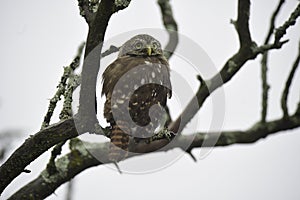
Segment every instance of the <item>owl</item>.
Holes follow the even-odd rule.
[[[104,116],[111,127],[111,139],[109,155],[108,156],[110,161],[117,162],[125,158],[128,154],[129,138],[133,138],[136,141],[142,141],[152,136],[155,131],[164,126],[164,107],[166,106],[167,98],[171,98],[172,92],[171,88],[169,64],[163,54],[163,51],[160,42],[148,34],[141,34],[135,36],[123,44],[119,51],[118,58],[106,68],[102,76],[103,83],[102,94],[106,96],[106,100],[104,106]]]

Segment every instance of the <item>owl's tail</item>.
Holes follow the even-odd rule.
[[[128,130],[129,131],[128,126],[126,126],[126,123],[123,123],[118,121],[118,123],[112,126],[111,135],[111,141],[109,153],[109,160],[115,162],[121,161],[123,159],[127,157],[128,154],[129,140]]]

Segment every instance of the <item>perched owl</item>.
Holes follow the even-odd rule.
[[[161,45],[156,39],[149,35],[143,34],[134,37],[124,43],[120,49],[119,54],[117,59],[107,67],[103,74],[103,82],[102,95],[105,94],[106,100],[104,107],[104,116],[111,126],[111,141],[109,157],[111,161],[117,162],[125,158],[128,153],[129,138],[131,137],[138,141],[143,138],[148,138],[152,136],[155,130],[164,125],[163,117],[164,109],[167,99],[171,97],[172,93],[171,88],[169,66],[168,62],[163,55]]]

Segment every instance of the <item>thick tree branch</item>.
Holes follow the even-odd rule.
[[[283,113],[283,117],[287,117],[289,115],[288,111],[287,100],[289,92],[289,90],[297,68],[299,66],[300,58],[300,42],[299,40],[298,53],[297,57],[293,65],[287,80],[285,86],[285,87],[282,94],[281,101],[281,106]]]
[[[251,38],[248,24],[250,8],[250,0],[239,0],[238,11],[238,19],[234,22],[233,22],[238,33],[239,38],[240,42],[240,47],[239,51],[228,60],[223,67],[219,73],[218,73],[209,80],[205,81],[205,84],[201,84],[194,98],[190,102],[179,117],[173,122],[168,126],[169,130],[180,133],[188,122],[190,121],[202,106],[204,102],[207,98],[213,91],[229,81],[241,68],[247,61],[251,60],[256,58],[258,54],[261,54],[272,49],[280,49],[282,45],[289,41],[288,40],[282,41],[276,41],[272,44],[267,44],[257,47],[256,43],[251,40]],[[281,37],[277,39],[281,40]],[[197,105],[197,107],[194,106]]]
[[[97,0],[78,0],[78,4],[80,11],[80,15],[84,17],[88,25],[92,24],[91,23],[94,19],[95,18],[95,14],[97,10],[99,3],[99,1]]]
[[[55,124],[51,125],[47,128],[44,129],[33,135],[24,142],[8,159],[0,168],[0,194],[4,190],[11,181],[24,171],[25,167],[27,166],[38,157],[45,152],[50,148],[55,145],[65,140],[78,136],[78,135],[73,119],[68,119]]]
[[[173,16],[173,13],[171,5],[169,0],[159,0],[157,1],[161,11],[162,15],[163,23],[169,35],[169,40],[167,45],[166,45],[164,54],[167,59],[171,59],[170,58],[173,54],[178,44],[178,27],[176,22]]]
[[[28,198],[39,199],[45,198],[54,192],[59,186],[68,181],[86,169],[95,166],[111,162],[107,158],[109,146],[109,143],[102,143],[98,144],[92,143],[86,143],[82,145],[81,141],[77,141],[70,153],[57,160],[56,165],[60,167],[57,174],[50,176],[45,169],[35,180],[33,180],[14,194],[8,199],[30,199]],[[247,130],[243,131],[226,131],[222,132],[220,138],[218,133],[196,133],[193,135],[180,135],[178,139],[171,145],[169,145],[165,148],[156,148],[158,147],[162,147],[167,144],[164,140],[157,140],[150,144],[140,143],[137,146],[135,150],[141,153],[147,153],[155,151],[160,152],[175,148],[180,148],[186,151],[191,151],[193,148],[208,147],[210,146],[203,146],[205,140],[214,140],[216,136],[218,139],[215,146],[226,146],[234,144],[244,144],[253,143],[261,139],[278,132],[295,128],[300,126],[300,116],[291,116],[289,117],[276,120],[264,123],[258,123]],[[186,144],[193,139],[189,149],[185,150]],[[95,154],[101,158],[101,162],[94,157]],[[138,154],[131,154],[129,157],[140,155]]]
[[[6,130],[8,131],[1,132],[0,135],[0,162],[6,157],[6,153],[11,150],[11,143],[15,140],[20,137],[21,133],[20,130]]]
[[[79,107],[78,114],[76,118],[80,128],[79,132],[95,132],[95,125],[99,124],[96,115],[96,86],[97,78],[100,67],[100,57],[104,38],[107,26],[109,21],[112,14],[127,7],[131,0],[101,0],[98,6],[98,9],[95,16],[93,20],[90,24],[87,38],[87,42],[84,56],[85,58],[83,66],[82,75],[81,92],[80,90]]]
[[[168,127],[171,131],[180,133],[188,122],[191,120],[201,107],[206,99],[210,94],[212,92],[219,87],[230,80],[247,61],[254,58],[258,55],[253,50],[257,49],[256,44],[252,42],[249,29],[249,24],[250,0],[239,0],[238,5],[238,19],[234,22],[233,22],[238,33],[239,38],[240,42],[240,48],[238,52],[228,60],[220,72],[200,86],[194,98],[190,102],[180,116],[173,122]],[[196,108],[195,105],[199,105]],[[201,82],[204,83],[204,81]]]
[[[267,51],[264,53],[263,54],[261,62],[261,69],[262,89],[262,105],[261,118],[261,122],[263,122],[263,124],[266,120],[268,105],[268,92],[270,87],[267,81],[267,74],[268,66],[267,68],[268,58],[268,51]],[[264,44],[265,45],[267,45],[269,42],[272,34],[273,34],[275,26],[275,21],[283,4],[286,1],[284,0],[280,0],[276,8],[271,17],[269,30],[266,37]]]
[[[53,162],[56,156],[60,154],[59,146],[60,146],[67,140],[78,136],[77,128],[74,123],[73,118],[70,118],[59,122],[50,126],[44,124],[44,129],[29,137],[9,158],[0,168],[0,195],[10,182],[25,170],[25,167],[53,146],[58,145],[58,149],[53,152]],[[78,56],[83,46],[81,46],[77,55],[69,67],[65,67],[64,73],[61,79],[65,85],[69,77],[72,70],[69,68],[76,68],[79,63],[80,58]],[[67,88],[66,93],[71,93],[68,89],[72,90],[76,88],[80,82],[80,77],[74,77],[74,79]],[[111,48],[105,52],[100,56],[104,57],[115,51],[115,48]],[[95,131],[99,134],[103,133],[108,135],[108,129],[103,129],[99,127],[100,130]],[[47,112],[49,123],[53,112],[55,107],[51,106],[51,113]],[[58,86],[58,90],[61,96],[65,89],[61,90]],[[62,114],[62,118],[64,118],[63,112]],[[68,105],[68,102],[63,103]],[[55,166],[53,163],[52,167]],[[61,86],[62,81],[59,86]],[[49,106],[50,108],[51,101]]]
[[[250,0],[239,0],[238,3],[238,16],[236,21],[232,21],[235,26],[236,29],[239,37],[240,47],[241,48],[250,46],[252,42],[251,36],[249,28],[249,24],[250,8]]]

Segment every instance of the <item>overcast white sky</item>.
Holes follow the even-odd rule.
[[[76,177],[74,199],[130,199],[134,200],[142,198],[146,200],[159,199],[222,199],[272,199],[276,200],[287,199],[295,200],[300,198],[299,186],[300,182],[300,129],[278,133],[251,145],[235,145],[228,147],[216,148],[206,157],[195,163],[186,154],[170,166],[157,172],[140,175],[127,174],[121,175],[112,169],[102,166],[86,170]],[[76,1],[15,1],[1,0],[0,5],[1,9],[0,16],[0,56],[0,132],[12,129],[22,129],[25,136],[13,145],[19,145],[25,138],[39,130],[48,105],[48,101],[53,95],[63,70],[62,66],[69,65],[80,43],[86,39],[87,25],[79,13]],[[236,52],[238,45],[237,34],[229,21],[236,18],[237,1],[199,1],[193,0],[188,2],[172,0],[174,14],[178,24],[180,33],[190,38],[204,50],[216,67],[220,69],[227,59]],[[223,129],[227,130],[248,128],[260,119],[261,88],[259,58],[255,61],[248,62],[243,68],[224,88],[226,100],[226,116]],[[300,30],[299,21],[297,26],[292,27],[284,37],[291,40],[279,51],[273,50],[270,56],[269,81],[271,85],[268,119],[275,119],[281,117],[280,98],[283,86],[297,53]],[[106,35],[106,40],[128,31],[147,28],[163,28],[159,8],[154,0],[132,2],[128,8],[114,15],[109,24]],[[267,32],[270,15],[278,1],[271,0],[252,0],[250,27],[253,39],[260,45],[263,41]],[[27,168],[32,170],[32,174],[22,174],[6,189],[1,199],[5,199],[27,182],[35,178],[45,166],[49,156],[49,152]],[[298,70],[290,91],[289,102],[290,111],[294,111],[299,100],[300,74]],[[205,130],[211,125],[206,123],[217,111],[212,112],[212,105],[209,100],[200,112],[200,129]],[[280,26],[299,2],[295,0],[288,0],[281,12],[276,24]],[[148,159],[164,159],[171,155],[179,152],[177,149],[172,151],[143,157],[142,163]],[[185,66],[177,56],[170,60],[172,70],[179,72]],[[64,199],[65,188],[61,187],[49,199]],[[190,74],[184,77],[194,83],[194,75]],[[134,158],[127,161],[129,165],[141,158]],[[198,157],[199,149],[192,152]],[[174,116],[180,111],[173,111]],[[191,89],[196,90],[198,85]]]

